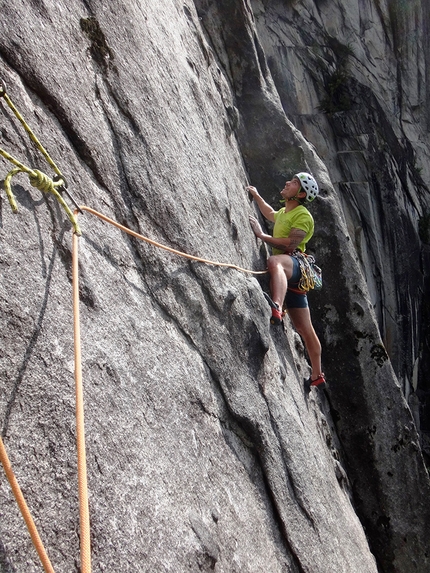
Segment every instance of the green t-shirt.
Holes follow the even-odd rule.
[[[306,232],[306,236],[297,248],[304,252],[305,252],[307,243],[314,233],[314,220],[311,214],[305,206],[301,205],[286,213],[284,207],[274,213],[275,224],[273,230],[273,238],[287,238],[293,228],[302,230]],[[285,252],[272,246],[272,251],[274,255],[281,254],[285,254]]]

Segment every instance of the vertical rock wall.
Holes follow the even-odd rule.
[[[77,201],[97,209],[148,237],[181,251],[251,269],[265,269],[265,253],[248,226],[248,213],[256,213],[243,187],[251,181],[274,203],[284,178],[301,169],[313,170],[322,187],[321,198],[312,207],[319,228],[312,245],[324,267],[325,290],[310,295],[330,383],[329,393],[304,392],[303,379],[309,371],[301,342],[288,323],[275,332],[269,325],[270,312],[262,294],[268,278],[189,261],[135,240],[85,213],[78,218],[84,234],[80,240],[81,318],[93,571],[352,572],[428,570],[429,483],[413,419],[395,375],[403,363],[394,352],[390,361],[379,333],[385,319],[381,299],[396,300],[397,281],[386,287],[363,272],[364,257],[372,258],[365,232],[350,232],[365,213],[349,179],[350,195],[340,194],[338,154],[330,144],[336,139],[330,115],[314,112],[325,94],[303,57],[316,44],[329,55],[315,30],[298,24],[308,16],[315,29],[328,9],[327,26],[337,27],[356,14],[342,4],[221,1],[89,2],[4,2],[0,22],[0,75],[11,97],[62,170]],[[74,418],[70,224],[54,198],[32,188],[25,174],[11,180],[20,212],[14,216],[2,192],[0,216],[1,315],[0,402],[2,437],[56,571],[79,571],[78,510]],[[41,570],[7,482],[0,480],[0,572]],[[32,167],[51,172],[2,100],[0,147]],[[388,118],[385,130],[369,144],[372,158],[381,140],[389,143],[383,159],[391,165],[416,143],[399,142],[399,126]],[[361,5],[361,16],[379,15],[389,38],[390,9],[380,3]],[[385,189],[375,186],[382,223],[373,231],[378,249],[384,239]],[[368,107],[375,125],[388,116],[377,96]],[[399,331],[412,321],[405,316],[387,349],[399,348]],[[356,149],[346,144],[353,121],[345,117],[344,152]],[[291,89],[290,79],[307,86],[306,96]],[[418,241],[407,218],[403,234]],[[327,129],[327,144],[320,142],[321,125]],[[2,159],[2,178],[12,168]],[[410,301],[420,302],[409,282]],[[387,39],[387,55],[397,60]],[[339,43],[329,48],[340,56]]]

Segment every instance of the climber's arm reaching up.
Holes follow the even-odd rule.
[[[252,196],[256,202],[263,216],[269,221],[274,222],[274,215],[275,211],[259,194],[256,188],[252,186],[245,188]]]

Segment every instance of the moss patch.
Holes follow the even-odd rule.
[[[104,34],[99,25],[98,21],[93,17],[88,18],[81,18],[80,22],[80,26],[83,32],[87,35],[91,42],[90,51],[91,55],[95,61],[101,68],[106,69],[110,61],[114,59],[112,52],[107,44]]]

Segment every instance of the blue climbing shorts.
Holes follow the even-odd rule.
[[[306,292],[302,293],[295,292],[288,289],[284,302],[285,308],[308,308],[308,301]],[[293,272],[292,276],[288,282],[288,286],[294,289],[298,289],[298,284],[301,277],[301,271],[300,266],[298,260],[294,257],[292,257],[293,263]]]

